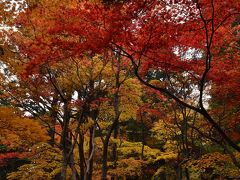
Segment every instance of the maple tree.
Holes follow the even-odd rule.
[[[101,175],[101,179],[124,177],[143,177],[145,173],[154,178],[167,178],[168,175],[188,179],[202,176],[201,171],[206,169],[204,162],[210,166],[209,177],[229,177],[222,170],[221,165],[213,163],[215,156],[227,163],[232,168],[231,177],[237,177],[239,168],[238,155],[234,151],[240,151],[239,142],[239,21],[240,3],[236,0],[229,0],[225,2],[218,0],[201,0],[165,1],[151,0],[107,1],[84,1],[66,0],[62,1],[32,0],[20,2],[20,8],[25,9],[13,16],[13,11],[3,10],[2,22],[9,26],[16,26],[17,31],[4,31],[0,37],[8,37],[1,48],[1,60],[4,64],[5,70],[1,77],[1,93],[2,104],[10,104],[28,112],[34,119],[38,118],[48,129],[51,147],[47,145],[42,157],[41,153],[30,159],[31,163],[23,166],[8,176],[10,178],[24,178],[23,173],[31,167],[36,168],[38,173],[34,175],[29,171],[25,178],[37,178],[41,176],[54,178],[91,179]],[[55,157],[57,151],[57,157],[52,164],[44,169],[45,164],[50,160],[43,156]],[[36,138],[29,137],[29,141],[47,141],[36,135]],[[17,127],[19,123],[14,121],[12,126],[7,128],[6,132]],[[131,120],[136,125],[128,132]],[[7,7],[9,3],[3,2],[0,6]],[[134,133],[142,137],[130,138]],[[39,134],[37,128],[29,131]],[[27,128],[33,121],[26,121]],[[15,128],[14,135],[20,133]],[[8,110],[4,117],[11,114]],[[139,125],[140,133],[136,132]]]
[[[63,8],[54,14],[50,14],[52,20],[45,21],[37,20],[38,28],[44,27],[46,22],[49,24],[48,29],[41,33],[47,32],[46,37],[42,38],[36,36],[37,41],[34,40],[27,43],[30,48],[24,48],[30,57],[35,52],[29,67],[29,71],[36,64],[40,64],[46,61],[60,59],[66,56],[77,56],[87,51],[94,53],[100,53],[110,49],[114,51],[119,48],[120,52],[133,63],[136,75],[142,83],[163,93],[172,98],[179,103],[203,115],[208,121],[233,148],[240,150],[236,145],[218,125],[204,107],[203,98],[207,81],[211,76],[216,75],[214,72],[220,59],[216,55],[224,45],[230,43],[234,46],[234,38],[231,32],[226,32],[228,26],[229,28],[238,15],[239,2],[226,3],[209,1],[199,1],[195,2],[189,1],[180,2],[138,1],[123,3],[117,3],[106,8],[101,3],[95,2],[85,2],[78,4],[72,4],[72,7]],[[176,95],[165,88],[157,87],[146,82],[143,75],[155,69],[159,71],[184,73],[188,74],[188,77],[195,80],[194,84],[198,85],[199,98],[196,102],[197,106],[191,105],[184,101],[180,95]],[[29,9],[27,18],[31,20],[31,14],[36,15],[35,13],[44,13]],[[224,61],[230,58],[233,53],[226,52],[221,58]],[[197,53],[197,57],[184,55],[189,50],[193,51],[190,53]],[[21,24],[25,24],[29,23],[27,19],[22,17]],[[46,53],[50,51],[51,55],[46,57]],[[53,52],[50,47],[56,47]],[[74,18],[66,18],[67,13],[69,16]],[[34,24],[34,19],[30,22]],[[80,38],[80,42],[75,40]],[[41,44],[46,44],[41,48]],[[64,34],[65,38],[61,38]]]

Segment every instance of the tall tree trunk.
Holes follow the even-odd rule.
[[[115,142],[114,141],[112,149],[113,163],[113,168],[116,168],[117,164],[117,143]],[[113,136],[115,140],[118,136],[119,127],[119,123],[117,120],[116,125],[114,129]]]
[[[69,136],[71,137],[69,142],[68,145],[68,159],[69,157],[68,161],[69,167],[70,167],[72,172],[71,179],[72,180],[78,180],[79,178],[79,176],[75,166],[75,163],[73,151],[75,144],[72,143],[73,134],[72,136],[69,132]]]
[[[69,143],[71,143],[69,139],[68,132],[69,121],[70,119],[68,107],[68,103],[66,102],[64,102],[64,108],[63,123],[61,140],[61,144],[63,155],[63,164],[61,174],[61,178],[64,180],[66,179],[66,170],[68,165],[68,161],[69,151],[68,153],[70,146],[69,148]]]
[[[106,180],[107,178],[107,170],[108,166],[107,168],[108,151],[109,140],[113,131],[113,130],[116,126],[116,123],[117,125],[119,118],[120,114],[120,112],[116,118],[115,116],[115,118],[112,125],[109,130],[104,141],[103,142],[103,147],[102,162],[102,173],[101,180]]]
[[[113,165],[113,169],[117,168],[117,159],[118,161],[117,152],[117,143],[115,142],[113,143],[112,152],[112,157]],[[113,131],[113,138],[116,139],[117,139],[118,135],[119,127],[119,122],[117,119],[116,125]],[[116,176],[112,176],[111,178],[112,180],[116,180],[119,178]]]
[[[107,167],[108,169],[107,164],[108,150],[109,139],[107,140],[105,140],[103,144],[103,148],[102,161],[102,173],[101,180],[106,180],[107,178]]]
[[[140,113],[141,127],[141,132],[142,130],[141,135],[142,142],[141,155],[141,159],[142,161],[144,157],[144,153],[145,139],[144,124],[142,115],[142,111],[140,109]]]
[[[115,63],[116,67],[115,78],[115,85],[116,91],[114,95],[114,101],[113,106],[114,104],[115,121],[116,124],[115,125],[113,135],[114,139],[116,139],[118,137],[119,125],[120,107],[119,109],[120,102],[119,95],[119,91],[121,84],[120,80],[121,62],[121,55],[120,50],[116,55],[116,62],[113,61],[112,63],[113,67]],[[117,143],[114,142],[113,145],[112,149],[113,163],[113,168],[116,168],[117,166]]]
[[[57,111],[55,109],[56,106],[58,101],[57,95],[56,93],[53,97],[53,100],[51,104],[52,109],[50,117],[51,118],[50,129],[48,131],[48,135],[49,133],[50,140],[48,141],[51,146],[54,146],[55,142],[55,128],[57,117]]]
[[[79,156],[80,172],[80,180],[84,180],[85,170],[84,165],[85,165],[84,150],[84,136],[80,131],[79,136],[79,145],[78,143]]]
[[[187,111],[186,107],[184,107],[182,108],[183,120],[183,129],[182,127],[183,136],[184,152],[184,156],[188,158],[189,156],[189,151],[188,136],[188,119],[189,119],[187,115]]]
[[[93,165],[93,155],[94,157],[95,144],[94,140],[95,136],[95,126],[94,126],[90,128],[90,132],[89,147],[89,156],[88,158],[86,171],[85,180],[90,180],[92,179]]]
[[[48,141],[48,143],[52,146],[54,146],[55,142],[55,128],[56,120],[53,116],[52,118],[49,130],[48,129],[48,134],[50,138]]]
[[[120,62],[121,54],[119,50],[119,53],[116,54],[116,61],[115,63],[113,59],[112,66],[113,71],[115,71],[114,69],[114,65],[116,65],[115,80],[115,86],[116,90],[114,94],[113,104],[115,117],[111,127],[110,128],[103,143],[103,148],[102,171],[102,175],[101,179],[104,180],[108,179],[107,178],[107,166],[108,150],[109,140],[111,136],[113,130],[116,129],[116,133],[115,135],[117,138],[119,126],[119,118],[121,113],[120,111],[119,104],[120,106],[119,91],[120,87],[122,83],[121,81],[120,83],[120,70],[121,72]],[[117,160],[117,147],[114,151],[115,160]]]
[[[118,143],[114,142],[112,148],[112,156],[113,168],[115,169],[117,166],[117,158],[118,160],[117,153],[117,144]],[[117,139],[118,135],[119,127],[119,123],[117,120],[116,125],[114,129],[113,134],[114,139]],[[112,176],[111,179],[112,180],[116,179],[114,178],[118,179],[116,176]]]

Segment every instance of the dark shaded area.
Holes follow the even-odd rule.
[[[0,55],[4,55],[4,51],[2,47],[0,47]]]
[[[0,167],[0,179],[2,180],[6,180],[7,173],[9,173],[17,170],[17,168],[25,164],[29,164],[30,162],[30,161],[26,159],[22,159],[15,158],[8,160],[7,165],[2,167]]]
[[[129,0],[103,0],[103,2],[102,0],[103,4],[107,5],[107,6],[111,5],[124,3],[128,1]]]

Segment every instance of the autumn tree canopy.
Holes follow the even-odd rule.
[[[188,179],[197,178],[235,178],[239,176],[239,154],[240,150],[239,115],[240,98],[239,85],[240,76],[239,72],[239,32],[240,2],[236,0],[191,0],[171,1],[167,0],[87,1],[66,0],[62,1],[32,0],[10,4],[4,1],[0,4],[3,8],[4,15],[0,16],[3,27],[1,31],[0,59],[4,69],[1,76],[0,96],[2,104],[8,111],[4,116],[12,115],[9,109],[14,107],[31,116],[31,121],[25,119],[24,114],[16,114],[6,132],[13,130],[14,137],[18,135],[18,122],[29,124],[39,122],[27,131],[37,134],[33,137],[29,137],[34,148],[42,147],[42,154],[57,157],[52,162],[36,150],[29,159],[29,163],[10,173],[8,179],[44,177],[59,179],[90,179],[97,177],[103,180],[110,178],[117,179],[121,177],[132,178],[165,179],[169,176]],[[36,167],[38,174],[20,175],[31,167]],[[47,129],[49,138],[39,132],[39,127]],[[229,174],[222,170],[221,162],[229,167]],[[55,163],[44,171],[43,164]],[[203,177],[202,171],[208,172]]]

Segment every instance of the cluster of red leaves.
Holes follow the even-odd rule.
[[[174,48],[179,47],[183,53],[190,48],[206,51],[206,36],[211,39],[211,34],[214,33],[211,45],[212,49],[220,49],[227,42],[231,41],[232,33],[227,33],[222,27],[228,28],[236,17],[239,9],[239,2],[232,0],[228,3],[224,3],[218,0],[213,4],[208,0],[202,0],[197,4],[191,1],[172,2],[152,1],[143,1],[139,0],[107,7],[100,3],[82,2],[76,6],[71,8],[63,7],[54,13],[40,16],[36,19],[36,10],[29,10],[29,12],[22,15],[19,21],[24,26],[30,26],[30,21],[35,27],[35,31],[40,31],[41,33],[32,39],[24,41],[22,45],[22,49],[31,59],[29,64],[28,73],[38,65],[47,62],[60,60],[75,56],[80,57],[86,52],[95,54],[98,53],[108,54],[109,49],[113,50],[119,47],[123,48],[127,53],[131,55],[137,60],[141,59],[142,63],[141,67],[143,72],[147,71],[151,68],[182,72],[183,71],[193,71],[197,74],[201,74],[204,67],[204,62],[199,60],[197,63],[196,59],[184,61],[181,57],[172,52]],[[46,11],[39,11],[39,15]],[[214,7],[214,14],[211,12]],[[47,30],[43,31],[44,27]],[[223,42],[223,35],[225,37]],[[204,22],[207,23],[206,27]]]
[[[211,69],[206,79],[211,83],[211,93],[220,98],[226,96],[226,102],[236,107],[239,101],[239,71],[239,46],[237,42],[239,39],[239,25],[234,27],[232,25],[239,15],[240,9],[240,1],[236,0],[230,0],[226,1],[218,0],[213,1],[207,0],[192,1],[188,0],[179,1],[137,0],[130,0],[125,3],[107,6],[97,2],[82,1],[79,3],[70,7],[66,7],[60,6],[56,9],[52,9],[48,11],[42,7],[28,10],[20,16],[19,23],[24,27],[28,28],[34,26],[34,36],[23,39],[23,43],[20,47],[24,55],[25,53],[30,60],[26,73],[31,74],[34,69],[47,62],[52,62],[67,59],[70,57],[82,57],[86,52],[89,54],[102,54],[107,56],[112,52],[120,48],[124,55],[137,63],[141,61],[139,71],[142,76],[152,69],[163,71],[170,73],[177,73],[181,75],[184,72],[188,72],[194,76],[192,84],[198,84],[206,67],[206,53],[210,51],[212,55]],[[188,55],[183,56],[190,49],[193,51],[198,51],[198,58]]]

